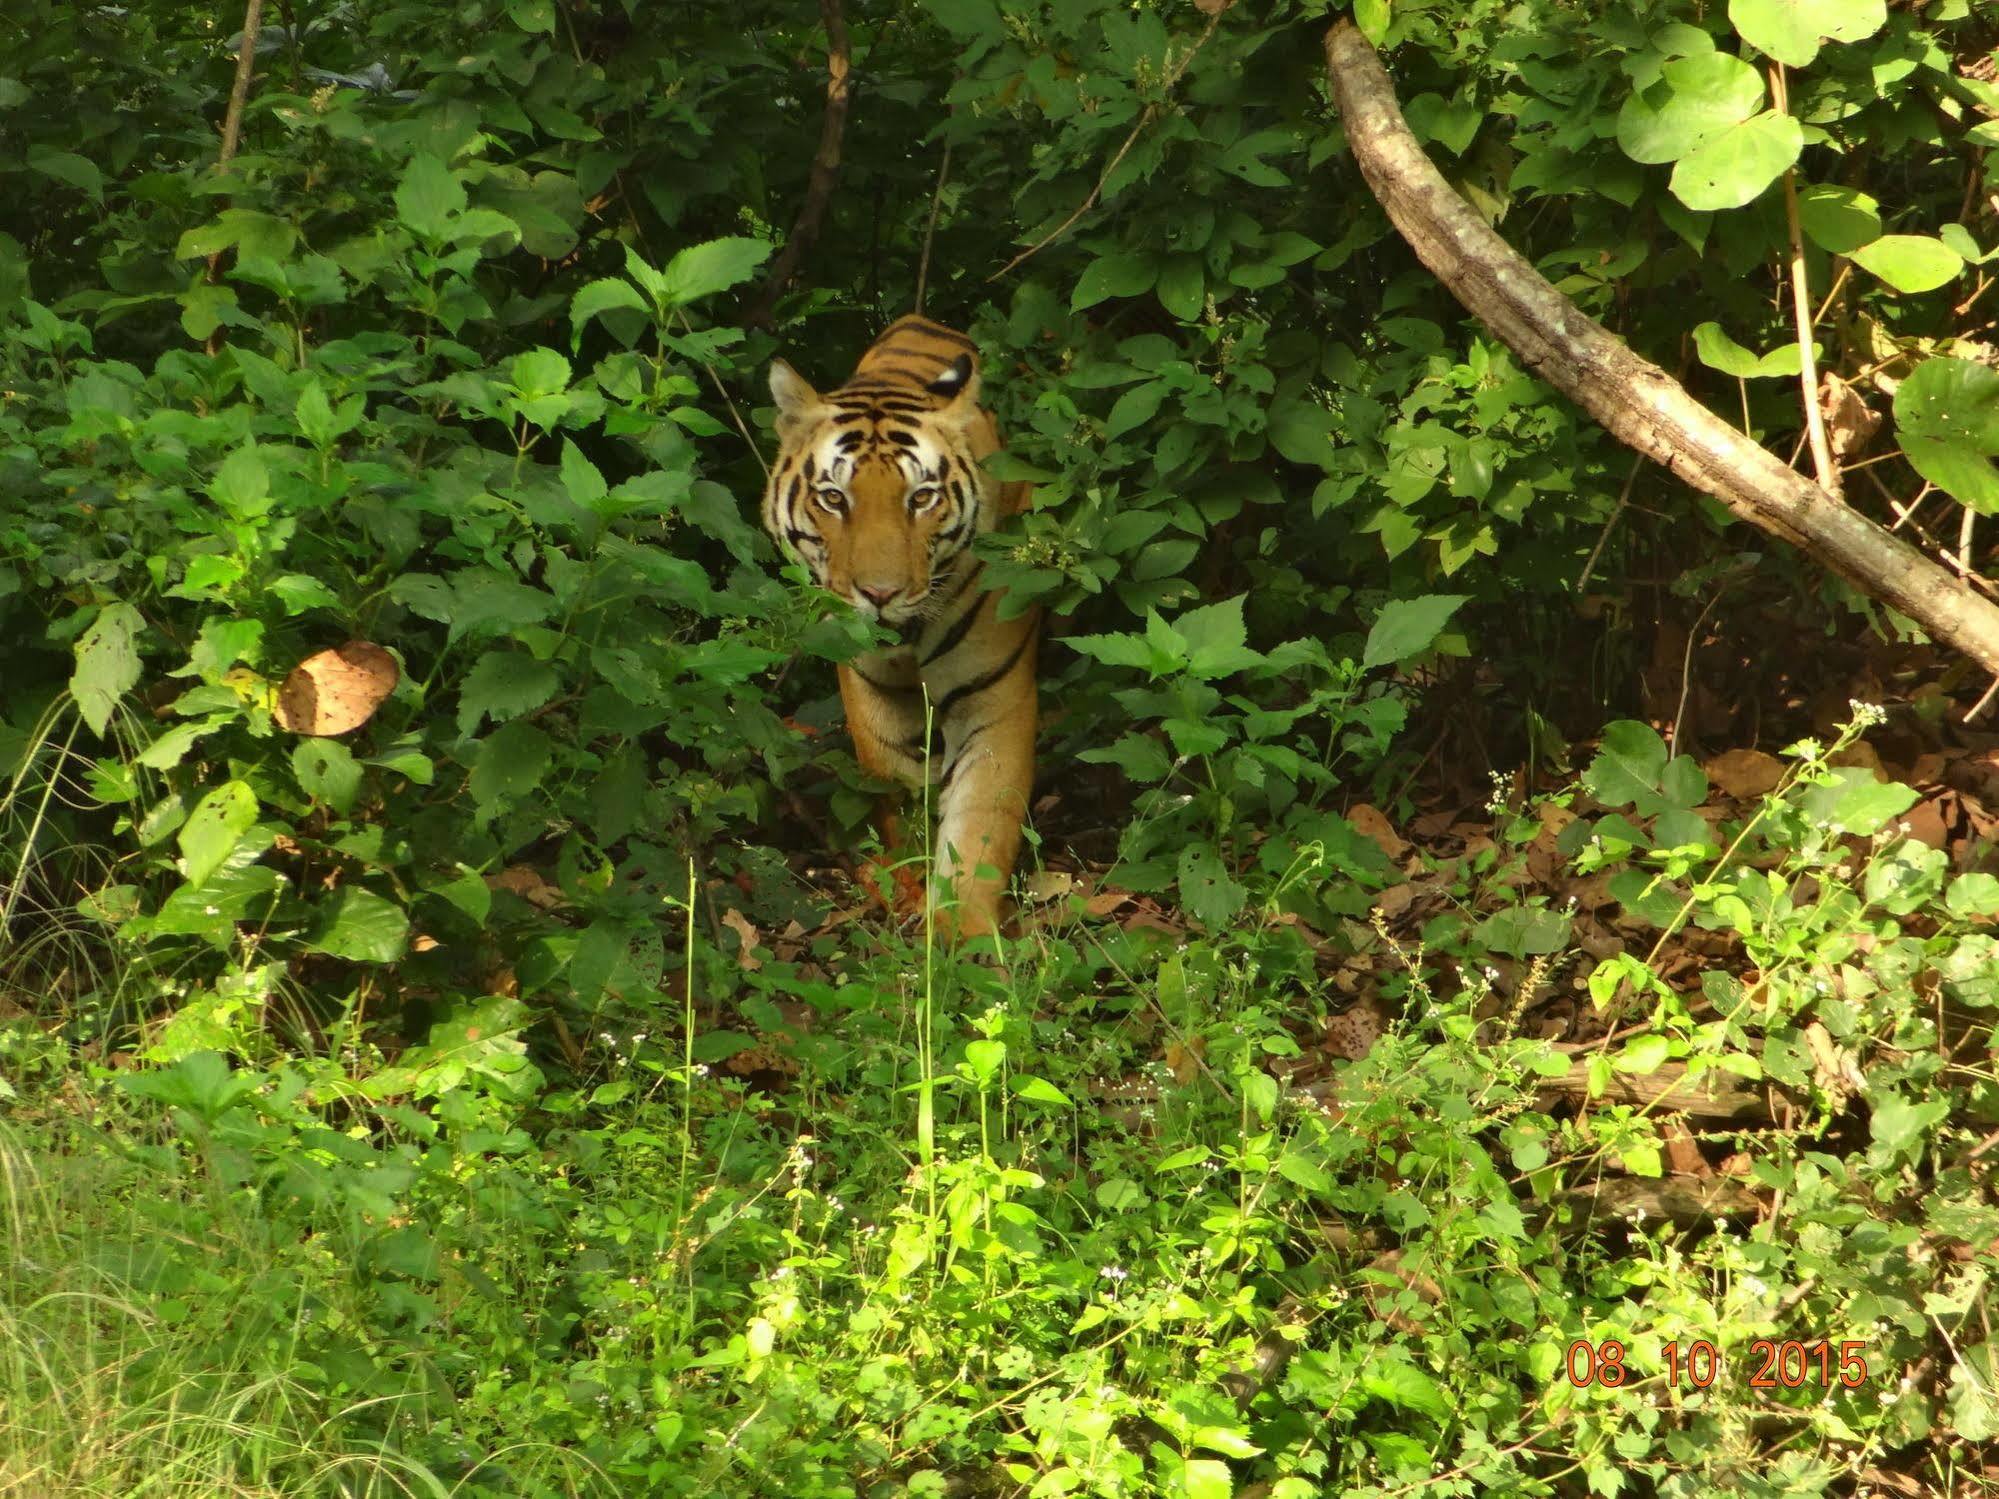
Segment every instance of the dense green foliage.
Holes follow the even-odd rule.
[[[772,332],[744,314],[806,190],[826,61],[813,7],[534,0],[280,5],[268,16],[237,156],[216,167],[235,44],[210,7],[18,0],[0,28],[0,935],[0,1493],[1261,1495],[1848,1493],[1870,1468],[1943,1495],[1980,1481],[1999,1428],[1990,1310],[1996,884],[1896,827],[1916,798],[1800,742],[1770,793],[1721,807],[1696,762],[1641,721],[1639,612],[1844,629],[1900,622],[1648,473],[1467,320],[1397,242],[1345,157],[1318,50],[1330,6],[969,0],[849,6],[854,93],[838,194]],[[1926,542],[1999,509],[1999,379],[1974,311],[1999,245],[1981,154],[1999,139],[1993,17],[1963,2],[1366,4],[1412,121],[1458,186],[1579,303],[1783,454],[1804,442],[1783,174],[1793,167],[1819,359],[1894,427],[1848,484],[1856,505],[1927,490]],[[764,363],[777,351],[829,385],[925,278],[927,311],[973,331],[1032,512],[988,546],[993,575],[1051,610],[1041,779],[1107,884],[1154,898],[1172,932],[1062,911],[990,962],[938,951],[799,875],[800,852],[857,844],[872,793],[840,741],[829,666],[866,643],[754,529]],[[1673,1129],[1612,1089],[1663,1070],[1784,1090],[1784,1128],[1722,1127],[1753,1213],[1591,1216],[1595,1183],[1658,1177]],[[1406,817],[1442,704],[1555,791],[1524,812],[1499,798],[1483,849],[1393,858],[1344,812],[1364,800]],[[279,688],[298,662],[353,638],[389,649],[401,680],[366,725],[335,737],[294,733]],[[1863,1343],[1867,1381],[1758,1392],[1746,1383],[1753,1338]],[[1623,925],[1605,951],[1526,872],[1543,830]],[[1315,1043],[1360,974],[1394,1021],[1364,1059],[1330,1065]],[[1579,1060],[1520,1016],[1551,985],[1608,1013]],[[1576,1389],[1563,1376],[1572,1341],[1622,1341],[1642,1387]],[[1706,1394],[1666,1375],[1664,1344],[1718,1343],[1729,1372]],[[1419,878],[1443,893],[1411,941],[1381,918],[1382,894]],[[1893,710],[1917,733],[1944,711],[1935,695]],[[1563,744],[1610,719],[1575,778]],[[1693,931],[1708,972],[1660,961]],[[1574,1066],[1595,1104],[1550,1097]]]

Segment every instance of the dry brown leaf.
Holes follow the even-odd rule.
[[[1086,917],[1097,919],[1112,913],[1133,899],[1130,892],[1114,889],[1101,889],[1086,900],[1083,910]]]
[[[1373,840],[1391,862],[1398,860],[1408,851],[1409,844],[1398,835],[1387,817],[1373,806],[1363,803],[1350,808],[1346,814],[1347,819],[1359,833]]]
[[[737,963],[740,970],[753,971],[762,967],[761,960],[754,955],[754,949],[761,939],[758,929],[735,907],[726,908],[721,923],[737,934],[740,942]]]
[[[1075,889],[1076,883],[1074,876],[1064,871],[1040,870],[1029,875],[1022,883],[1022,893],[1025,903],[1035,905],[1046,905],[1063,899]]]
[[[1194,1037],[1184,1045],[1178,1041],[1170,1042],[1166,1046],[1164,1060],[1176,1083],[1185,1086],[1191,1084],[1199,1073],[1201,1056],[1205,1048],[1204,1038]]]
[[[1762,751],[1750,749],[1730,749],[1712,757],[1701,766],[1710,782],[1729,796],[1744,799],[1759,797],[1774,789],[1783,777],[1783,764],[1775,757]]]
[[[1196,9],[1206,15],[1217,15],[1233,6],[1236,0],[1195,0]]]
[[[292,670],[280,686],[274,716],[281,727],[298,734],[319,737],[344,735],[366,723],[399,682],[399,667],[389,651],[370,642],[354,640],[307,658]]]
[[[1384,919],[1392,920],[1401,915],[1413,902],[1418,892],[1415,884],[1404,882],[1386,887],[1376,895],[1373,905]]]
[[[1850,1097],[1865,1088],[1865,1077],[1859,1070],[1852,1052],[1838,1045],[1822,1023],[1815,1021],[1806,1026],[1803,1036],[1813,1063],[1814,1082],[1827,1097],[1833,1112],[1837,1113]]]
[[[1833,456],[1842,462],[1863,451],[1882,422],[1881,414],[1871,409],[1850,384],[1828,370],[1822,379],[1821,402]]]
[[[537,870],[528,865],[518,864],[507,867],[496,874],[486,876],[485,882],[490,889],[508,891],[541,910],[547,911],[557,909],[567,904],[567,898]]]

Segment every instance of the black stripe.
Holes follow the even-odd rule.
[[[1034,633],[1031,629],[1024,632],[1014,651],[1003,664],[973,681],[965,683],[951,690],[936,706],[934,711],[937,721],[945,720],[953,706],[966,697],[987,690],[1007,675],[1020,660],[1027,646],[1033,638]]]
[[[997,716],[986,721],[965,735],[939,783],[940,793],[948,788],[957,770],[967,759],[966,752],[974,741],[999,720]]]
[[[818,543],[820,538],[795,526],[786,527],[786,536],[793,546],[801,548],[808,543]]]
[[[944,602],[946,607],[960,597],[964,592],[982,573],[983,563],[979,562],[965,572]]]
[[[945,636],[934,649],[920,658],[919,667],[927,667],[956,648],[963,640],[984,607],[984,599],[982,595],[973,601],[959,616]]]
[[[922,688],[921,683],[906,685],[895,684],[877,679],[858,667],[849,666],[849,669],[861,680],[882,693],[896,695],[905,695],[921,693]]]

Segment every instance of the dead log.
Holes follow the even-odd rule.
[[[1669,1063],[1644,1076],[1613,1071],[1603,1092],[1592,1100],[1588,1086],[1589,1065],[1586,1057],[1576,1056],[1567,1075],[1542,1081],[1537,1091],[1537,1107],[1545,1112],[1560,1104],[1579,1104],[1586,1101],[1631,1105],[1698,1120],[1756,1122],[1769,1122],[1761,1089],[1737,1075],[1712,1069],[1689,1083],[1684,1065]]]
[[[1449,186],[1408,128],[1375,49],[1348,20],[1332,26],[1324,42],[1329,77],[1357,165],[1396,229],[1452,294],[1514,351],[1533,372],[1578,403],[1611,434],[1757,527],[1792,544],[1867,594],[1919,623],[1927,633],[1999,674],[1999,609],[1889,531],[1851,509],[1698,403],[1662,369],[1641,357],[1556,290]]]

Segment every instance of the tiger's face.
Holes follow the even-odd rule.
[[[773,537],[807,565],[817,582],[864,614],[905,630],[930,616],[977,533],[987,527],[989,481],[977,461],[973,440],[975,425],[985,418],[977,403],[978,380],[969,360],[962,359],[926,386],[855,381],[823,396],[780,359],[770,367],[780,450],[765,493],[764,522]]]

